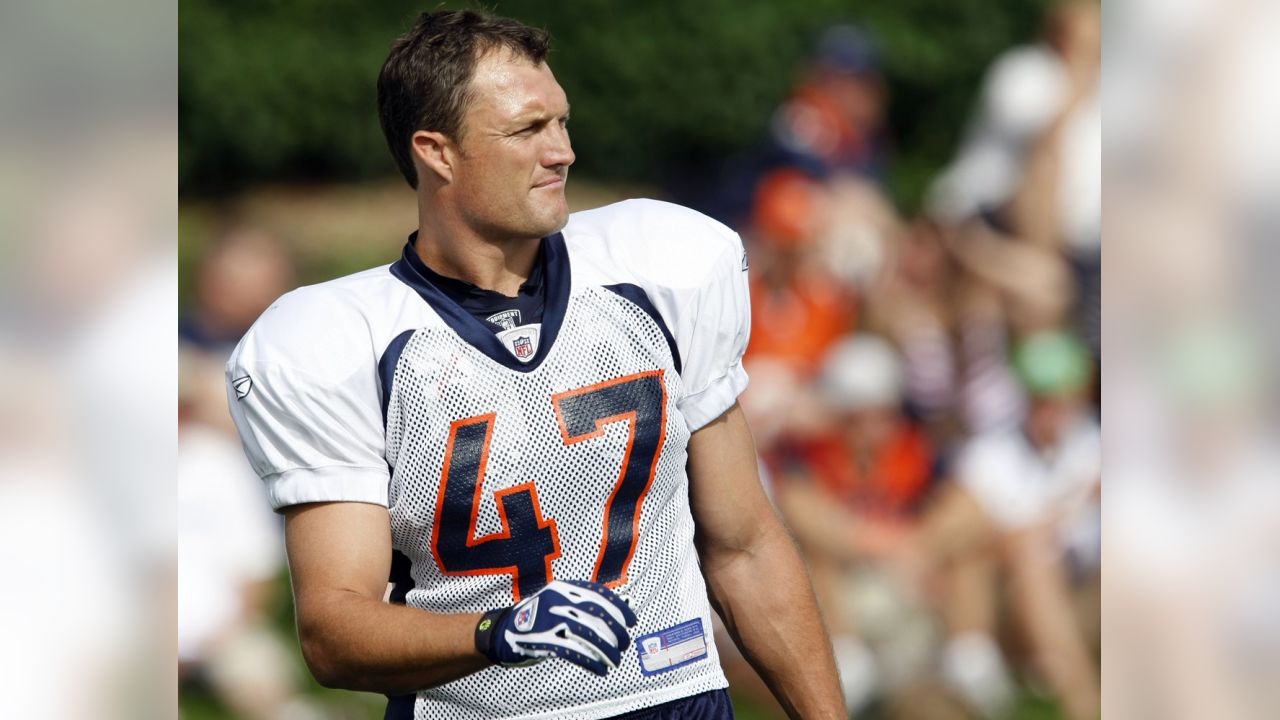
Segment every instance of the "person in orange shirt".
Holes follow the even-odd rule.
[[[881,72],[877,43],[870,33],[855,25],[835,25],[825,30],[820,37],[812,57],[790,98],[775,111],[770,128],[770,142],[787,162],[835,173],[849,173],[878,180],[883,178],[886,154],[884,132],[887,92]]]
[[[907,537],[919,517],[918,511],[935,478],[935,452],[923,431],[907,417],[902,404],[902,366],[896,350],[885,340],[867,333],[842,338],[823,358],[814,388],[827,415],[823,432],[782,441],[768,459],[775,472],[775,500],[805,552],[822,609],[829,626],[848,706],[854,710],[871,700],[886,679],[868,640],[870,625],[879,625],[887,646],[904,636],[901,623],[915,621],[908,610],[888,620],[863,615],[860,599],[883,589],[894,594],[891,561],[894,548]]]
[[[773,172],[759,184],[753,214],[753,275],[750,285],[753,317],[750,340],[744,360],[748,364],[763,359],[779,362],[803,378],[811,377],[818,361],[832,344],[855,326],[856,304],[852,293],[818,262],[815,253],[815,241],[822,229],[828,200],[825,186],[800,170],[784,169]]]

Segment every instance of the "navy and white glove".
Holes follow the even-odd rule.
[[[561,657],[601,676],[620,663],[622,653],[631,645],[627,628],[636,625],[637,617],[628,605],[616,594],[600,583],[556,580],[514,606],[487,612],[477,626],[475,636],[477,649],[497,664],[509,667],[530,665],[549,657]]]

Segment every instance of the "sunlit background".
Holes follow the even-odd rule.
[[[634,196],[669,198],[715,216],[741,232],[751,253],[754,320],[746,397],[770,493],[804,551],[833,640],[851,713],[870,718],[1267,718],[1280,701],[1280,475],[1275,432],[1280,183],[1280,6],[1258,0],[1112,0],[1108,2],[713,2],[502,2],[495,10],[552,31],[551,66],[573,102],[571,204],[583,209]],[[391,261],[416,221],[413,195],[396,176],[373,112],[373,81],[390,41],[424,8],[405,3],[128,1],[101,7],[83,2],[10,4],[0,9],[0,298],[0,551],[7,580],[0,616],[0,716],[28,718],[380,718],[381,698],[317,688],[299,662],[280,532],[230,429],[219,371],[225,353],[264,306],[285,289]],[[777,709],[742,659],[723,653],[741,718],[777,717]],[[1106,323],[1100,322],[1104,173],[1107,235]]]

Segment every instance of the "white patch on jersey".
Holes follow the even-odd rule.
[[[642,673],[647,676],[667,671],[699,660],[708,656],[706,637],[700,617],[667,629],[638,638],[636,645]]]
[[[504,330],[509,330],[519,326],[521,319],[521,311],[517,308],[504,310],[487,317],[485,321],[501,326]]]
[[[515,327],[501,332],[496,335],[514,356],[523,363],[529,362],[537,352],[539,340],[541,323],[536,323]]]

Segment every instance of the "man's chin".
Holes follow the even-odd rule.
[[[509,237],[533,239],[549,236],[563,229],[567,225],[569,213],[566,204],[561,197],[558,202],[540,202],[526,207],[526,212],[520,222],[509,224],[502,228],[502,234]]]
[[[555,233],[561,230],[567,225],[569,212],[568,214],[567,207],[557,212],[551,214],[546,218],[546,222],[541,224],[543,230],[538,234],[541,238]]]

